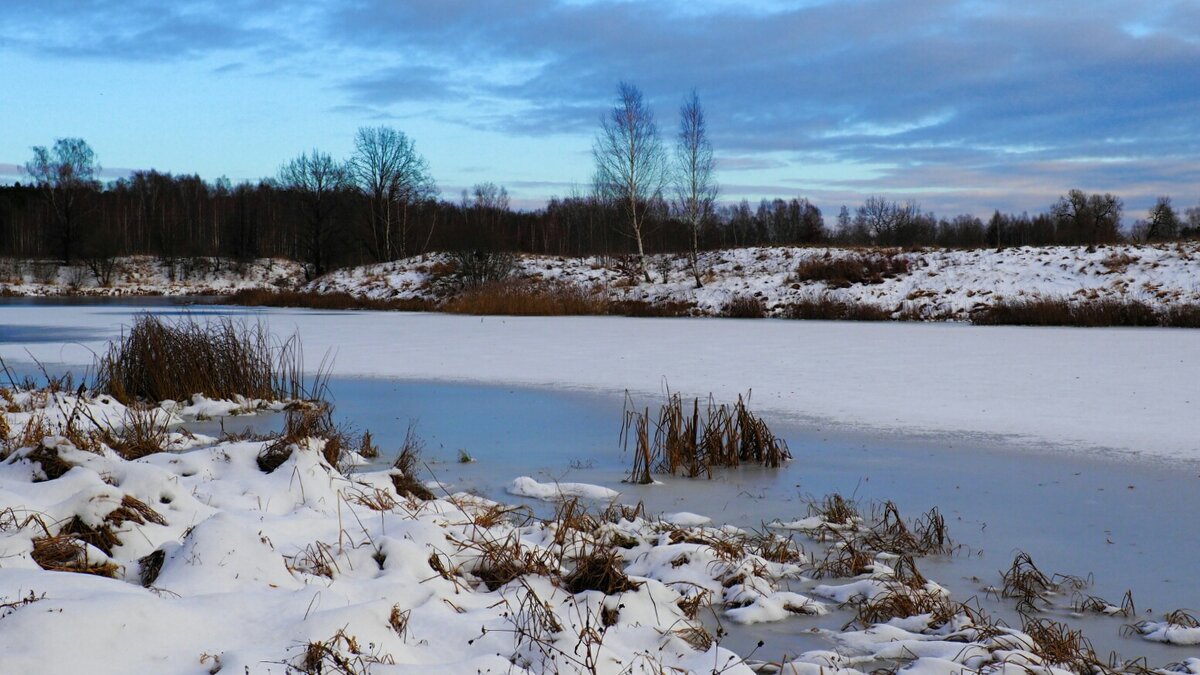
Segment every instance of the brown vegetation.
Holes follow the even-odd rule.
[[[909,263],[907,259],[887,250],[868,254],[856,253],[836,257],[827,252],[824,256],[806,259],[799,264],[789,279],[790,282],[799,283],[819,281],[824,282],[831,288],[843,288],[858,284],[876,284],[909,272]]]
[[[781,315],[783,318],[803,320],[874,321],[886,321],[893,318],[890,311],[871,304],[860,302],[846,302],[838,300],[828,295],[823,294],[819,296],[797,300],[785,307]]]
[[[680,474],[691,478],[712,476],[712,467],[734,467],[744,464],[756,464],[775,469],[792,457],[785,441],[775,436],[763,420],[747,409],[747,399],[740,396],[734,406],[716,405],[710,397],[701,414],[699,399],[693,399],[693,405],[685,407],[682,397],[675,393],[662,405],[654,422],[654,433],[651,439],[649,409],[641,412],[625,408],[621,442],[628,452],[632,443],[633,463],[629,481],[645,484],[652,481],[650,472]]]
[[[442,311],[454,314],[528,316],[598,315],[607,313],[607,304],[602,295],[569,284],[536,284],[520,281],[503,281],[484,284],[467,290],[453,297],[441,306]]]
[[[191,318],[171,322],[153,315],[144,314],[137,317],[129,331],[112,343],[97,365],[97,387],[126,404],[139,401],[188,400],[196,393],[215,399],[231,399],[238,395],[269,400],[298,399],[304,395],[300,346],[295,337],[281,344],[274,344],[265,327],[221,319],[200,323]]]

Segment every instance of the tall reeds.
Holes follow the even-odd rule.
[[[278,343],[261,324],[249,324],[222,318],[200,322],[191,317],[170,321],[146,313],[137,317],[129,331],[110,344],[107,352],[99,358],[96,368],[98,389],[109,393],[123,403],[186,400],[197,393],[215,399],[230,399],[236,396],[269,400],[293,400],[315,396],[321,386],[322,376],[318,375],[309,393],[304,386],[302,349],[296,336]]]
[[[689,407],[679,394],[669,396],[652,422],[648,407],[642,412],[625,408],[620,444],[628,451],[632,450],[633,460],[629,481],[642,484],[652,482],[651,473],[657,473],[712,478],[712,467],[735,467],[745,464],[755,464],[775,469],[792,457],[785,441],[774,434],[763,420],[748,409],[747,399],[740,396],[734,405],[716,404],[711,397],[702,410],[699,399],[694,399]]]

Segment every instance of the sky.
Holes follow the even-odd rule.
[[[673,143],[680,102],[694,88],[706,110],[723,200],[808,197],[829,216],[872,195],[915,201],[940,215],[1044,210],[1070,188],[1118,193],[1136,218],[1160,195],[1170,195],[1181,208],[1200,204],[1200,3],[1195,0],[984,1],[980,0],[407,0],[152,2],[141,0],[5,0],[0,22],[0,181],[16,180],[33,147],[74,135],[89,141],[109,178],[149,168],[239,181],[274,176],[283,162],[311,148],[348,158],[357,127],[387,125],[408,133],[427,160],[444,198],[455,199],[461,190],[488,180],[507,187],[515,205],[535,209],[549,197],[587,191],[592,173],[591,143],[620,80],[643,89],[666,142]]]

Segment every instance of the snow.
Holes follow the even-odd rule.
[[[600,317],[479,317],[383,312],[318,312],[302,310],[259,310],[248,316],[266,321],[276,335],[300,334],[312,370],[326,353],[334,354],[333,375],[486,383],[661,396],[663,389],[728,401],[752,389],[752,407],[770,419],[784,419],[812,427],[914,435],[935,433],[954,443],[1002,444],[1045,451],[1104,452],[1172,460],[1200,460],[1200,440],[1194,425],[1200,375],[1199,333],[1181,329],[1099,329],[992,327],[937,323],[878,323]],[[0,356],[11,364],[38,360],[86,365],[132,318],[132,308],[0,306],[1,325],[45,331],[82,328],[93,333],[90,338],[38,343],[5,343],[0,327]]]
[[[930,614],[899,618],[857,630],[833,629],[820,622],[832,609],[809,595],[852,603],[900,583],[880,552],[869,575],[820,583],[806,577],[841,541],[824,541],[820,526],[787,557],[763,558],[776,539],[727,525],[716,527],[702,514],[683,512],[649,518],[593,512],[572,522],[495,515],[515,510],[471,493],[459,493],[423,502],[402,498],[393,491],[392,472],[332,467],[320,451],[325,441],[311,438],[290,445],[290,457],[269,474],[258,467],[257,456],[271,441],[224,441],[196,436],[193,446],[126,461],[103,444],[86,451],[53,432],[40,442],[72,467],[49,481],[32,446],[19,446],[25,426],[35,417],[65,423],[71,410],[90,405],[118,420],[128,411],[108,397],[4,391],[0,445],[0,646],[5,672],[176,673],[322,672],[310,660],[351,665],[347,672],[657,673],[662,672],[785,673],[861,675],[887,660],[916,675],[939,675],[969,670],[999,675],[1037,672],[1065,675],[1069,672],[1039,657],[1030,636],[1002,625],[977,625],[975,613],[961,612],[935,623]],[[691,603],[717,611],[733,625],[791,622],[834,647],[801,652],[780,665],[750,661],[711,641],[685,607]],[[564,583],[589,552],[605,546],[630,585],[609,595],[596,590],[568,591]],[[616,499],[618,492],[600,485],[540,482],[519,476],[512,492],[549,500],[570,496]],[[44,569],[36,550],[50,536],[73,537],[80,550],[61,570]],[[1147,639],[1194,645],[1192,629],[1144,621],[1137,626]],[[496,561],[522,564],[527,573],[490,584],[487,571]],[[195,410],[233,409],[218,402],[200,401]],[[89,529],[109,531],[112,537],[81,540]],[[1200,661],[1188,659],[1186,672],[1200,672]],[[949,593],[931,581],[925,592]]]
[[[545,483],[540,483],[527,475],[514,479],[507,489],[508,493],[514,495],[534,498],[546,501],[553,501],[576,497],[593,500],[612,500],[619,497],[620,493],[614,490],[600,486],[588,484],[567,482]]]
[[[756,297],[772,314],[797,301],[825,297],[844,302],[874,306],[894,313],[907,312],[923,318],[963,320],[974,310],[1001,299],[1020,300],[1043,298],[1138,300],[1157,307],[1200,302],[1200,245],[1192,241],[1175,244],[1106,246],[1090,251],[1082,247],[1028,247],[974,250],[864,251],[838,248],[743,248],[702,252],[699,265],[707,280],[702,289],[696,289],[684,255],[654,255],[647,260],[652,282],[646,283],[610,260],[526,255],[517,257],[515,276],[533,281],[563,283],[597,291],[612,299],[685,303],[702,315],[717,315],[733,297]],[[337,271],[306,284],[305,291],[341,292],[374,298],[414,298],[438,301],[454,291],[454,285],[434,273],[452,262],[448,256],[439,254]],[[842,289],[824,282],[791,278],[798,265],[806,261],[862,256],[893,256],[907,263],[908,271],[872,284],[855,284]]]
[[[241,262],[218,258],[202,258],[184,259],[172,264],[158,258],[146,256],[118,257],[115,261],[115,273],[109,286],[101,285],[95,275],[83,264],[64,266],[56,262],[25,260],[6,260],[0,280],[0,296],[131,296],[160,295],[171,296],[224,295],[247,289],[291,288],[305,281],[303,265],[290,260],[265,258]]]

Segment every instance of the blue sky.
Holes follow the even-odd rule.
[[[673,133],[680,99],[694,86],[707,109],[725,199],[808,196],[829,215],[874,193],[915,200],[942,215],[1044,209],[1070,187],[1120,193],[1135,218],[1161,193],[1183,207],[1200,201],[1200,2],[1133,0],[1002,2],[967,0],[648,1],[628,0],[368,0],[285,4],[261,0],[194,2],[7,0],[0,22],[0,175],[12,179],[34,145],[47,145],[60,136],[88,139],[111,176],[140,167],[241,180],[273,175],[282,161],[313,147],[346,157],[358,126],[386,124],[412,135],[447,199],[478,181],[500,182],[526,207],[588,186],[592,135],[621,78],[643,88],[665,134]]]

